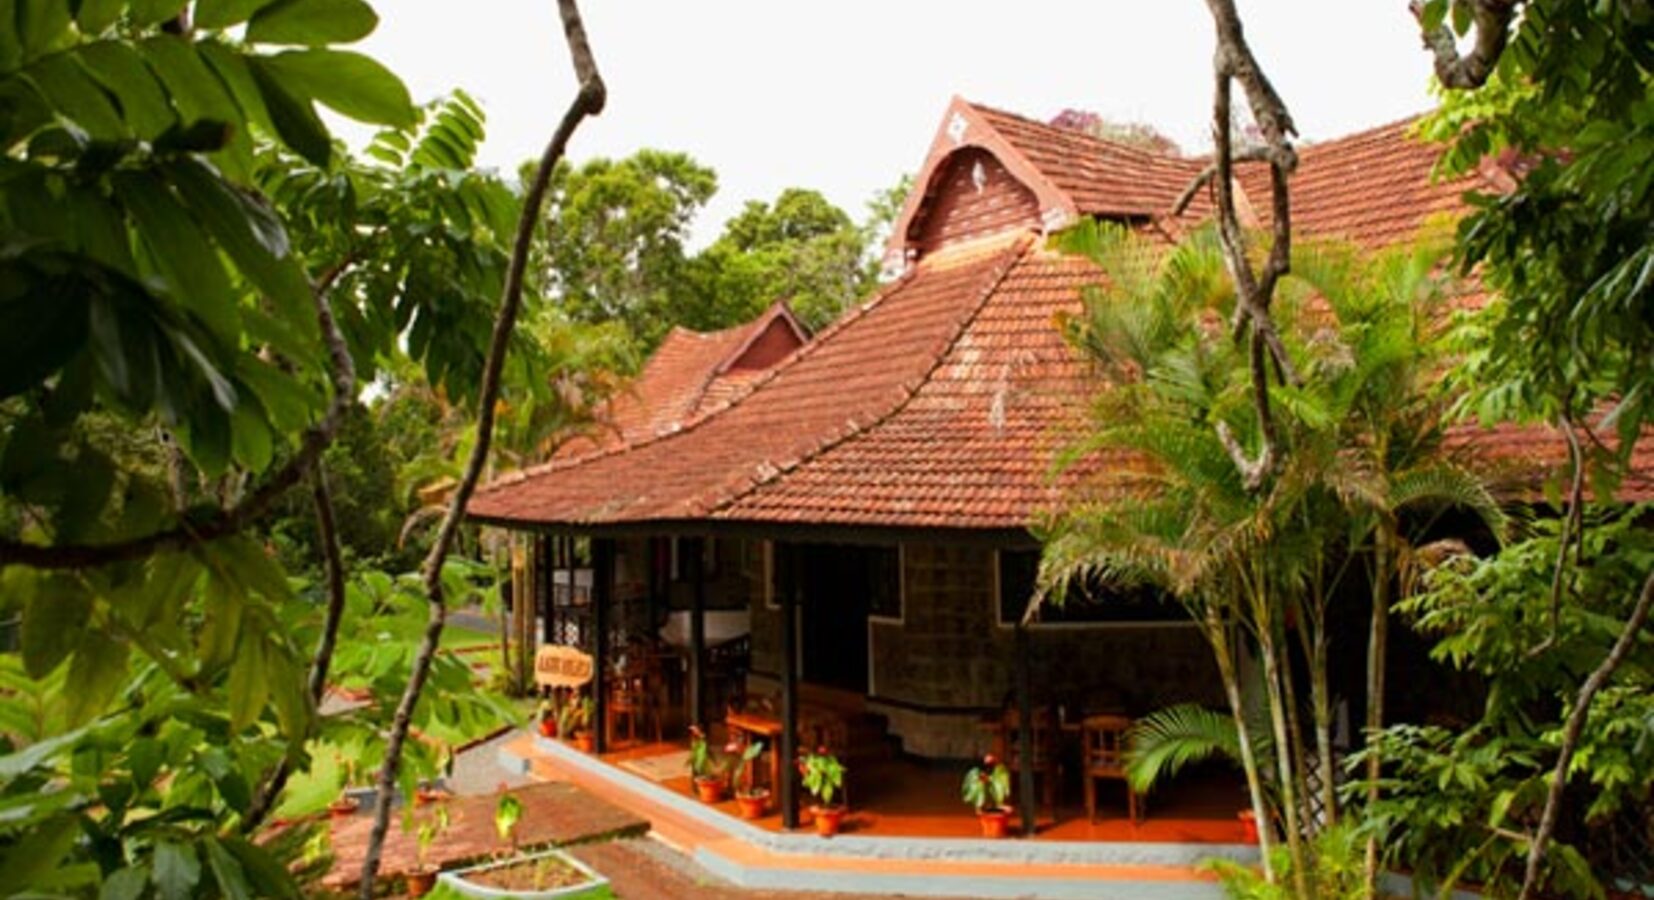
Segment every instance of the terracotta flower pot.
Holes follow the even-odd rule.
[[[348,817],[357,813],[359,809],[359,803],[355,798],[347,797],[341,797],[328,804],[328,812],[331,817],[336,818]]]
[[[554,738],[557,734],[557,724],[554,718],[544,718],[539,721],[538,726],[538,730],[540,735],[547,738]]]
[[[579,731],[574,736],[574,743],[576,747],[580,752],[590,754],[594,752],[595,744],[595,738],[593,733],[589,731]]]
[[[846,811],[846,807],[839,805],[828,807],[818,806],[811,807],[812,815],[816,831],[821,837],[830,837],[839,833]]]
[[[1010,832],[1010,822],[1012,815],[1012,811],[1008,809],[983,809],[978,811],[978,818],[985,838],[998,839],[1006,838]]]
[[[767,811],[770,792],[765,789],[759,789],[754,791],[738,793],[736,797],[740,816],[744,819],[755,820],[762,818]]]
[[[1248,809],[1237,812],[1237,817],[1242,825],[1244,842],[1251,844],[1259,844],[1259,830],[1255,815],[1252,810]]]
[[[415,796],[416,804],[422,806],[447,799],[447,794],[443,791],[433,788],[418,788]]]
[[[438,873],[434,867],[426,867],[409,872],[406,876],[406,889],[408,898],[419,898],[425,896],[434,888],[437,881]]]
[[[701,801],[710,804],[721,802],[726,798],[727,783],[723,779],[713,776],[702,776],[694,778],[694,783],[697,795]]]

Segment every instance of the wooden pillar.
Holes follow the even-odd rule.
[[[614,566],[614,549],[612,540],[593,538],[591,544],[593,575],[591,602],[591,620],[593,640],[593,661],[594,671],[592,683],[593,711],[591,726],[595,737],[595,750],[599,755],[607,751],[606,706],[606,689],[608,677],[608,621],[613,592]]]
[[[684,540],[680,545],[691,549],[688,565],[692,566],[693,588],[690,628],[690,675],[689,684],[691,721],[704,729],[707,725],[705,664],[706,660],[705,635],[706,583],[704,559],[705,539]]]
[[[536,538],[535,548],[539,563],[536,568],[538,575],[538,608],[542,617],[541,622],[541,642],[545,644],[555,643],[554,623],[555,585],[555,574],[558,563],[554,548],[558,545],[559,538],[543,535]]]
[[[779,770],[781,774],[780,797],[783,827],[790,830],[799,826],[799,779],[795,763],[798,753],[796,745],[798,704],[797,695],[797,611],[799,603],[797,587],[789,587],[781,595],[781,648],[782,726],[778,748],[773,748],[781,755]]]
[[[1032,837],[1036,828],[1034,785],[1033,713],[1031,695],[1031,678],[1029,656],[1029,636],[1026,626],[1019,622],[1015,630],[1015,675],[1019,725],[1018,742],[1020,808],[1024,834]]]

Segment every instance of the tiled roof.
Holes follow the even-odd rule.
[[[1025,234],[956,247],[932,256],[729,401],[694,418],[677,431],[576,460],[561,460],[498,479],[474,496],[468,511],[474,517],[497,522],[612,523],[702,518],[820,449],[840,442],[891,413],[921,385],[1030,241]]]
[[[1445,438],[1448,448],[1491,476],[1497,490],[1503,495],[1533,500],[1545,498],[1544,484],[1548,478],[1558,485],[1565,483],[1569,471],[1567,442],[1561,429],[1550,425],[1502,423],[1487,427],[1468,422],[1451,428]],[[1646,426],[1642,437],[1633,448],[1626,476],[1619,486],[1616,499],[1626,502],[1654,501],[1654,426]],[[1581,430],[1578,440],[1587,452],[1593,447],[1593,437],[1611,452],[1618,452],[1619,442],[1613,428],[1597,427],[1591,435]],[[1589,478],[1585,486],[1588,497],[1592,492]]]
[[[752,523],[974,529],[1025,527],[1051,506],[1061,489],[1051,481],[1052,456],[1069,441],[1097,382],[1065,343],[1054,321],[1061,312],[1080,310],[1080,287],[1101,277],[1087,262],[1053,254],[1026,229],[945,248],[920,257],[897,281],[769,371],[727,378],[707,387],[669,435],[638,433],[584,460],[563,460],[497,480],[473,499],[470,514],[495,523],[554,523],[572,527],[707,519]],[[963,145],[1023,156],[1004,160],[1016,177],[1035,179],[1043,207],[1128,219],[1167,232],[1163,217],[1201,161],[1163,159],[956,100],[949,114],[965,116],[963,134],[938,133],[928,167]],[[1303,149],[1293,195],[1296,233],[1345,237],[1376,247],[1402,240],[1437,213],[1455,214],[1470,183],[1430,184],[1432,149],[1407,139],[1405,121]],[[1516,490],[1532,496],[1534,480],[1566,458],[1563,441],[1543,429],[1503,426],[1490,431],[1456,428],[1453,446],[1523,476]],[[1638,474],[1623,486],[1626,499],[1654,499],[1653,434],[1637,451]],[[1117,487],[1134,466],[1128,458],[1092,458],[1078,475]],[[1243,188],[1267,214],[1267,185],[1242,172]],[[921,187],[905,208],[904,221],[922,212]]]
[[[587,455],[600,448],[610,448],[672,432],[701,411],[720,404],[752,382],[764,369],[739,366],[741,355],[771,325],[780,324],[796,346],[804,344],[806,335],[783,303],[777,303],[748,323],[713,332],[698,332],[675,326],[652,355],[636,378],[610,402],[599,418],[603,425],[589,435],[567,442],[557,456],[567,458]]]

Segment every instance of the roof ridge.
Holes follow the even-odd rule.
[[[952,335],[946,340],[922,373],[902,387],[902,395],[886,410],[862,425],[851,421],[842,433],[818,444],[782,466],[773,466],[770,472],[708,505],[702,514],[707,517],[731,506],[757,490],[858,435],[867,433],[906,409],[922,388],[947,359],[1009,274],[1037,243],[1034,234],[1025,232],[1017,236],[993,270],[989,272],[973,306],[960,319]]]
[[[965,99],[965,103],[981,111],[1015,120],[1064,137],[1070,137],[1149,160],[1177,162],[1190,162],[1193,157],[1158,153],[1121,141],[1101,137],[1085,132],[1050,124],[1019,113]]]

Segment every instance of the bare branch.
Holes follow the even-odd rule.
[[[559,0],[558,6],[580,87],[544,150],[524,199],[501,303],[492,334],[479,394],[477,438],[458,486],[450,498],[448,508],[423,568],[429,611],[429,619],[404,692],[395,711],[377,784],[374,820],[361,874],[360,897],[372,900],[396,784],[412,714],[422,692],[445,623],[446,611],[441,574],[469,501],[488,459],[502,368],[521,303],[524,278],[535,230],[552,173],[574,132],[586,117],[600,114],[606,102],[606,90],[592,55],[575,0]]]
[[[1213,178],[1217,171],[1217,163],[1213,162],[1202,169],[1178,197],[1171,210],[1171,215],[1175,217],[1183,214],[1199,190]],[[1265,162],[1270,158],[1266,147],[1249,147],[1232,153],[1233,162]]]
[[[1548,843],[1555,829],[1561,801],[1568,778],[1568,771],[1594,697],[1607,683],[1637,641],[1654,605],[1654,573],[1650,573],[1643,583],[1638,600],[1622,632],[1607,656],[1580,687],[1565,725],[1558,756],[1539,824],[1529,848],[1523,885],[1517,900],[1527,900],[1538,887],[1540,869],[1548,849]]]
[[[1582,541],[1583,495],[1585,462],[1572,417],[1565,411],[1559,415],[1559,424],[1567,440],[1572,471],[1570,491],[1559,537],[1559,544],[1550,593],[1550,628],[1548,636],[1540,643],[1528,651],[1527,658],[1532,659],[1541,655],[1557,643],[1560,631],[1560,612],[1564,583],[1570,570],[1567,561],[1570,548]],[[1577,551],[1575,562],[1577,568],[1578,558]]]
[[[0,568],[15,563],[41,569],[88,568],[147,557],[152,554],[187,548],[233,534],[262,516],[287,491],[303,478],[326,448],[331,445],[344,412],[355,396],[355,374],[353,362],[326,298],[333,283],[346,266],[341,264],[323,275],[312,287],[318,325],[329,355],[333,397],[321,419],[303,433],[298,450],[278,470],[236,504],[196,518],[187,517],[170,528],[115,543],[42,545],[0,538]]]
[[[1421,23],[1421,34],[1424,46],[1433,56],[1435,74],[1444,87],[1458,89],[1475,89],[1481,87],[1492,74],[1508,42],[1510,27],[1520,0],[1472,0],[1475,41],[1469,53],[1461,55],[1454,32],[1445,22],[1432,29],[1422,29],[1423,0],[1412,0],[1408,8]]]

